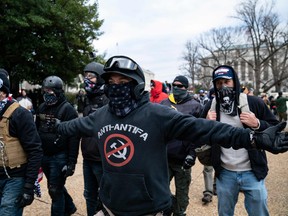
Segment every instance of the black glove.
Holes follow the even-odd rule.
[[[286,122],[282,122],[274,126],[272,126],[268,128],[261,132],[251,132],[252,136],[253,136],[251,140],[251,145],[259,149],[263,149],[270,152],[274,154],[283,153],[287,151],[288,151],[288,134],[283,132],[281,134],[281,132],[286,126]]]
[[[75,171],[75,164],[73,163],[69,163],[63,167],[62,170],[62,171],[64,175],[64,177],[68,177],[73,175]]]
[[[184,161],[182,168],[184,169],[188,169],[192,167],[194,164],[195,166],[195,159],[197,159],[191,156],[192,155],[187,155]]]
[[[17,201],[18,205],[20,208],[24,208],[24,207],[29,205],[33,202],[34,198],[34,184],[26,183],[25,183],[23,191],[23,194],[19,197]]]

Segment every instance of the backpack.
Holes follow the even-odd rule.
[[[196,155],[201,164],[205,165],[206,166],[212,166],[211,155],[211,146],[206,144],[198,148],[195,149]],[[241,109],[242,112],[251,112],[249,108],[247,97],[248,96],[244,93],[240,93],[239,98],[239,104],[238,108]],[[215,111],[216,109],[216,99],[214,98],[213,97],[211,105],[210,110]]]

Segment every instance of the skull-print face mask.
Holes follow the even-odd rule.
[[[237,112],[235,104],[235,92],[232,87],[223,86],[222,88],[217,91],[218,96],[220,100],[220,111],[224,113],[232,116],[236,116],[237,114]]]

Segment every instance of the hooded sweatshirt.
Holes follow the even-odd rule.
[[[185,115],[169,107],[149,102],[149,94],[147,91],[140,100],[137,108],[124,117],[118,117],[109,111],[109,106],[106,105],[85,117],[72,120],[68,122],[63,122],[57,126],[58,133],[68,135],[93,136],[96,138],[103,164],[103,175],[100,186],[100,198],[104,205],[108,207],[112,212],[118,216],[137,216],[156,213],[165,210],[171,206],[171,196],[168,173],[166,145],[169,140],[176,139],[188,140],[201,145],[205,143],[210,144],[211,142],[218,143],[228,148],[232,145],[236,148],[246,147],[251,149],[250,138],[250,130],[232,127],[226,124],[222,124],[218,122],[204,119],[198,119],[190,115]]]
[[[163,86],[162,82],[156,80],[152,80],[155,84],[154,88],[151,89],[150,94],[150,101],[154,103],[159,103],[163,100],[167,98],[168,98],[168,94],[164,93],[162,90]]]
[[[262,150],[252,149],[244,150],[246,149],[240,149],[236,151],[232,149],[229,150],[221,148],[221,145],[213,145],[211,149],[212,157],[212,163],[216,173],[216,176],[219,176],[220,171],[224,168],[233,171],[237,171],[252,170],[255,175],[259,180],[263,179],[267,176],[268,170],[266,153]],[[218,91],[215,85],[215,82],[213,82],[215,94],[216,102],[216,110],[217,116],[216,120],[222,122],[229,124],[235,127],[241,127],[248,128],[248,126],[241,123],[239,117],[241,113],[241,109],[239,109],[239,98],[241,86],[237,74],[231,66],[224,66],[229,68],[233,71],[234,90],[236,95],[235,100],[235,104],[237,107],[237,115],[232,117],[220,112],[220,100],[218,95]],[[260,128],[256,131],[262,131],[269,127],[278,123],[278,121],[275,117],[271,112],[262,99],[255,96],[247,95],[247,98],[250,111],[253,112],[258,119],[260,123]],[[211,106],[212,101],[209,101],[206,105],[200,117],[206,118],[208,112]],[[213,71],[212,77],[216,77]]]

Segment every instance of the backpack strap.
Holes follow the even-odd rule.
[[[210,108],[211,111],[216,111],[216,100],[215,96],[212,100]]]
[[[238,108],[243,112],[247,112],[251,113],[250,109],[249,108],[247,97],[247,94],[243,93],[240,93],[239,98],[239,104]]]

